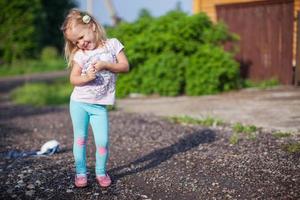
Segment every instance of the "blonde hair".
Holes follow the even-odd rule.
[[[67,59],[68,67],[72,67],[73,62],[72,62],[75,52],[79,50],[79,48],[71,41],[66,37],[66,32],[73,27],[79,25],[90,25],[94,24],[96,28],[96,38],[98,42],[99,40],[99,44],[103,44],[106,39],[106,33],[103,27],[98,23],[97,22],[94,17],[87,13],[79,10],[79,9],[74,8],[69,11],[61,27],[61,30],[63,33],[65,41],[65,45],[64,52],[66,61]],[[91,17],[90,18],[90,20],[86,21],[83,18],[87,16]]]

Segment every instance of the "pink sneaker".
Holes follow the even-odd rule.
[[[75,186],[81,188],[82,187],[86,187],[87,185],[87,177],[85,176],[77,176],[76,174],[75,179]]]
[[[106,187],[110,186],[112,181],[111,180],[111,179],[107,173],[105,176],[96,176],[96,179],[98,183],[101,187]]]

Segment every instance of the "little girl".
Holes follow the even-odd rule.
[[[116,77],[115,73],[126,72],[129,70],[129,64],[123,49],[123,45],[116,39],[106,39],[104,28],[90,15],[76,9],[71,9],[68,14],[62,26],[62,30],[65,38],[65,56],[71,69],[70,78],[70,82],[74,85],[74,89],[71,95],[70,102],[70,111],[73,127],[74,136],[73,151],[76,169],[75,182],[76,187],[83,187],[87,186],[86,151],[86,144],[88,133],[88,124],[90,123],[93,131],[96,148],[96,165],[95,170],[97,183],[102,187],[107,187],[111,184],[111,180],[106,171],[106,165],[108,157],[108,134],[109,130],[108,123],[108,116],[106,106],[114,104],[115,96],[115,87]]]

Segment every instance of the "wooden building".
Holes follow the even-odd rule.
[[[296,62],[299,52],[297,54],[297,37],[298,13],[300,10],[300,0],[193,0],[193,13],[204,12],[215,22],[221,20],[225,22],[228,26],[230,31],[237,33],[240,37],[239,47],[240,51],[237,57],[241,64],[242,75],[247,78],[257,81],[266,80],[273,78],[277,79],[284,84],[291,84],[296,83],[298,86],[300,76],[299,63]]]

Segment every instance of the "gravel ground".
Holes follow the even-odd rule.
[[[74,168],[72,150],[72,129],[67,107],[51,107],[38,109],[29,107],[15,106],[7,103],[0,105],[0,152],[5,152],[9,150],[32,150],[39,149],[47,140],[56,139],[61,143],[62,152],[46,157],[31,157],[19,159],[0,159],[0,199],[115,199],[119,200],[160,199],[272,199],[300,199],[300,153],[288,153],[283,149],[283,145],[300,140],[299,134],[285,138],[276,138],[272,133],[264,132],[258,132],[255,139],[242,138],[238,144],[234,145],[230,144],[229,138],[232,133],[231,127],[222,126],[218,127],[185,126],[173,123],[163,118],[151,115],[131,114],[119,111],[110,111],[110,157],[108,165],[109,173],[113,180],[112,186],[107,189],[99,188],[95,180],[94,167],[94,143],[91,131],[89,136],[87,156],[89,173],[89,184],[87,188],[81,189],[74,188]]]

